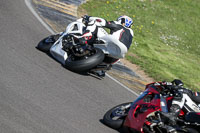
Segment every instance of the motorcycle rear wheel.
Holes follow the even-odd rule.
[[[127,102],[129,103],[124,103],[114,107],[108,111],[106,113],[103,118],[103,123],[108,126],[114,129],[120,129],[118,128],[122,127],[124,121],[126,116],[127,116],[129,108],[130,108],[131,102]]]
[[[86,58],[81,59],[81,58],[78,60],[73,60],[72,57],[69,56],[67,60],[65,62],[65,67],[70,70],[73,71],[77,72],[81,72],[89,70],[93,68],[99,64],[103,61],[105,56],[102,50],[98,48],[94,48],[94,52],[95,51],[92,55],[86,56]]]

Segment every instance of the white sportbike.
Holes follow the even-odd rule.
[[[63,65],[63,66],[72,71],[79,72],[95,70],[103,70],[105,71],[110,69],[112,64],[118,61],[121,56],[119,53],[123,53],[123,49],[122,49],[117,45],[118,41],[112,36],[105,31],[102,27],[98,26],[98,31],[96,37],[96,38],[92,44],[88,45],[82,45],[79,43],[79,39],[84,32],[86,28],[85,24],[82,23],[81,19],[76,21],[69,24],[64,32],[58,34],[52,35],[40,41],[37,47],[40,50],[49,54]]]

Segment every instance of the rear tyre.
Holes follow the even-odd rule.
[[[93,68],[102,62],[105,56],[101,49],[97,48],[94,48],[94,53],[91,55],[87,56],[84,58],[77,60],[73,60],[72,57],[69,56],[67,60],[65,62],[65,67],[70,70],[73,71],[77,72],[81,72],[89,70],[92,68]]]
[[[59,34],[55,34],[57,35],[52,35],[48,37],[47,37],[40,41],[36,48],[46,53],[48,53],[49,52],[51,47],[60,36]]]
[[[115,107],[114,107],[108,111],[106,113],[103,118],[103,123],[108,126],[114,129],[120,129],[118,128],[122,127],[124,121],[127,115],[131,105],[131,102],[127,102],[129,103],[124,103],[119,105]]]

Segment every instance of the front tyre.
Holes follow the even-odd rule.
[[[92,68],[93,68],[99,64],[103,61],[105,56],[102,50],[98,48],[94,48],[94,51],[87,55],[78,59],[74,59],[74,57],[70,55],[68,57],[66,61],[65,62],[65,67],[70,70],[73,71],[77,72],[81,72],[89,70]]]
[[[57,35],[52,35],[48,37],[47,37],[40,41],[36,48],[46,53],[48,53],[49,52],[51,47],[56,41],[56,39],[57,41],[60,36],[60,34],[55,34]]]
[[[103,118],[103,123],[108,126],[114,129],[120,129],[118,128],[122,127],[124,121],[127,115],[131,105],[131,102],[127,102],[129,103],[124,103],[119,105],[115,107],[114,107],[108,111],[106,113]]]

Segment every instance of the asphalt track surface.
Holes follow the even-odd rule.
[[[93,77],[77,74],[67,70],[64,68],[57,62],[45,54],[37,50],[35,47],[41,39],[51,34],[35,17],[30,11],[23,0],[0,0],[0,82],[0,133],[116,133],[117,131],[111,129],[102,124],[100,121],[107,110],[116,105],[125,102],[133,101],[135,99],[135,95],[131,93],[115,82],[106,76],[104,80],[99,80]]]

